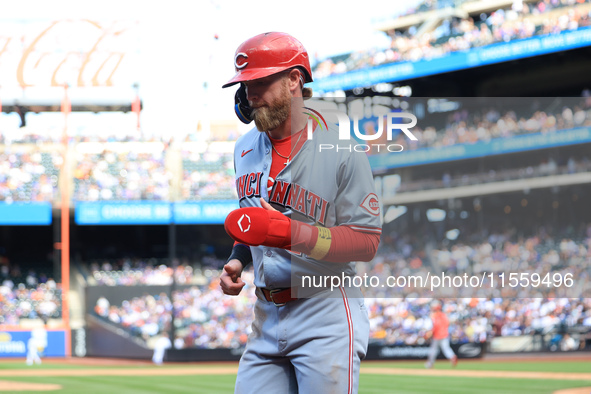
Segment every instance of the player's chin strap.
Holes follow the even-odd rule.
[[[236,92],[235,97],[235,104],[234,109],[236,114],[240,121],[246,124],[252,123],[252,116],[251,118],[252,108],[248,104],[245,85],[241,83],[239,88]]]

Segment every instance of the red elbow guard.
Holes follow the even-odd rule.
[[[277,211],[272,211],[257,207],[247,207],[238,209],[233,211],[227,216],[224,226],[227,233],[236,241],[254,246],[262,245],[281,248],[289,248],[291,245],[291,221],[289,218]]]

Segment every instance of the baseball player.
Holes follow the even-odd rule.
[[[449,335],[449,322],[447,317],[442,310],[442,305],[440,301],[434,300],[431,304],[431,309],[432,311],[431,318],[433,326],[432,331],[431,345],[429,351],[428,360],[424,366],[428,369],[432,367],[437,356],[440,348],[447,359],[449,359],[454,368],[457,364],[457,358],[450,346]]]
[[[163,332],[159,338],[156,341],[154,345],[154,351],[152,359],[153,363],[157,365],[162,365],[164,357],[166,350],[171,348],[172,346],[168,333]]]
[[[319,153],[319,144],[334,143],[339,134],[332,128],[322,130],[314,123],[311,138],[307,138],[308,115],[302,110],[304,100],[313,94],[304,84],[312,81],[308,54],[300,42],[288,34],[272,32],[254,36],[239,46],[234,57],[236,74],[224,87],[240,84],[235,99],[237,116],[246,123],[254,120],[256,127],[241,137],[236,143],[234,157],[237,190],[241,208],[230,213],[225,222],[226,231],[236,242],[219,281],[224,294],[238,295],[245,284],[240,277],[243,269],[252,262],[254,267],[256,291],[255,318],[245,351],[240,362],[235,389],[235,393],[257,393],[271,391],[275,393],[357,393],[360,362],[366,353],[369,335],[368,315],[360,291],[349,284],[332,288],[325,286],[304,286],[303,277],[350,276],[355,274],[353,261],[370,261],[376,253],[381,231],[380,209],[367,156],[350,149]]]
[[[35,328],[31,331],[31,336],[27,342],[27,348],[26,365],[32,365],[35,363],[41,365],[42,361],[40,355],[44,351],[47,346],[47,338],[48,334],[45,328],[45,321],[43,325]]]

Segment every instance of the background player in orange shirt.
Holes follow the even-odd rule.
[[[431,317],[433,327],[432,330],[432,340],[427,363],[425,365],[426,369],[432,367],[437,356],[440,348],[447,359],[451,361],[452,366],[457,366],[457,358],[450,346],[449,335],[449,322],[447,317],[442,310],[442,303],[435,299],[431,304],[431,308],[432,312]]]

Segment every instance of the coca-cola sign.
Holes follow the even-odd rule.
[[[0,32],[0,84],[3,88],[18,87],[22,88],[37,87],[52,87],[68,85],[72,87],[131,87],[137,80],[137,62],[139,50],[139,36],[138,21],[111,21],[103,22],[84,19],[82,20],[62,20],[42,22],[34,21],[18,21],[1,23]]]

